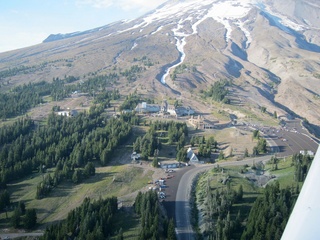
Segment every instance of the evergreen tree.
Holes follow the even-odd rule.
[[[257,156],[259,153],[257,146],[255,146],[254,148],[253,146],[252,156]]]
[[[4,210],[6,207],[10,205],[10,196],[8,191],[6,190],[5,190],[1,192],[0,195],[0,211]]]
[[[81,175],[79,170],[75,170],[72,177],[72,181],[76,184],[80,182],[81,180]]]
[[[21,210],[19,208],[15,208],[12,216],[10,220],[11,226],[14,228],[18,228],[20,225],[21,217],[22,213],[21,215]]]
[[[286,225],[286,223],[289,217],[289,209],[293,209],[292,208],[295,202],[297,196],[292,194],[289,188],[284,189],[280,189],[279,182],[276,182],[272,185],[268,185],[265,189],[262,197],[258,197],[250,211],[247,223],[244,231],[240,239],[280,239]]]
[[[237,192],[237,200],[240,201],[243,199],[243,187],[241,183],[240,185]]]
[[[225,155],[224,155],[223,151],[220,151],[219,153],[218,160],[221,161],[219,160],[224,160],[225,159]]]
[[[85,167],[84,172],[84,173],[87,177],[92,176],[96,175],[95,174],[95,167],[93,163],[92,162],[88,162]]]
[[[19,200],[18,208],[20,209],[21,215],[24,215],[26,212],[26,207],[24,202],[20,201]]]
[[[37,215],[35,209],[28,209],[27,208],[26,213],[23,219],[23,224],[26,229],[31,229],[35,227],[37,222]]]
[[[170,219],[169,221],[167,233],[167,240],[174,240],[178,239],[176,237],[175,229],[175,225],[173,219]]]
[[[267,144],[266,139],[260,138],[258,142],[257,147],[258,152],[263,154],[267,152]]]
[[[275,110],[273,116],[276,120],[277,118],[277,112]]]
[[[244,155],[245,158],[249,157],[249,153],[247,148],[245,148]]]
[[[178,162],[186,162],[187,158],[187,149],[183,148],[181,148],[178,152],[176,158]]]
[[[254,130],[253,133],[253,139],[259,139],[260,137],[259,130]]]
[[[158,162],[158,157],[156,156],[153,157],[152,165],[153,167],[158,168],[159,167]]]

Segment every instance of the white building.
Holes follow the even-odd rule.
[[[131,159],[134,160],[139,160],[141,156],[140,155],[140,154],[135,153],[137,152],[133,152],[131,155]]]
[[[141,113],[158,113],[160,110],[160,106],[153,104],[148,104],[145,102],[141,102],[143,103],[140,103],[136,106],[135,111]]]
[[[197,157],[191,148],[188,148],[187,153],[187,158],[191,161],[189,162],[198,163],[199,161]]]
[[[76,117],[78,115],[78,111],[76,110],[73,110],[69,111],[61,111],[57,112],[58,115],[63,116],[72,117]]]
[[[169,106],[168,107],[167,111],[170,115],[177,116],[189,116],[195,114],[194,110],[193,110],[189,107],[182,107],[184,106],[175,107],[171,105]]]

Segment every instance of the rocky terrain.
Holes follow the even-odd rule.
[[[136,91],[159,102],[164,98],[180,99],[186,104],[193,106],[197,110],[209,113],[213,110],[203,104],[199,97],[201,92],[220,79],[228,79],[232,84],[229,88],[233,106],[238,108],[239,117],[246,116],[245,111],[258,111],[263,105],[271,115],[276,111],[279,116],[293,115],[306,119],[315,126],[320,126],[320,92],[319,88],[320,74],[319,55],[320,51],[319,28],[319,19],[320,5],[316,0],[286,1],[265,0],[258,3],[253,0],[223,0],[219,1],[209,0],[202,1],[189,0],[185,1],[169,1],[148,14],[131,21],[121,21],[88,31],[68,34],[53,34],[40,44],[26,48],[0,53],[0,73],[4,73],[9,69],[18,69],[15,75],[1,74],[0,79],[2,91],[6,91],[19,84],[44,80],[51,81],[54,77],[73,76],[80,77],[81,82],[92,76],[125,71],[135,65],[144,68],[132,79],[122,76],[115,86],[125,94]]]

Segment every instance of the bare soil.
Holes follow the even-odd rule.
[[[80,97],[67,98],[61,101],[50,101],[46,103],[42,104],[32,109],[28,112],[28,115],[33,119],[39,121],[41,121],[48,116],[48,115],[52,110],[54,106],[60,106],[62,112],[63,111],[68,111],[72,110],[83,111],[88,110],[92,99],[86,96],[78,96]]]

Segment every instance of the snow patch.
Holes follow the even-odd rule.
[[[155,34],[163,29],[163,26],[161,26],[159,27],[154,31],[150,33],[152,34],[149,35],[154,35]]]
[[[230,23],[231,20],[233,20],[245,17],[248,14],[252,7],[252,3],[255,1],[249,0],[245,0],[237,3],[235,1],[231,1],[219,2],[216,4],[214,4],[207,14],[206,18],[210,17],[217,21],[218,22],[224,25],[226,29],[226,42],[230,41],[232,31],[232,27]]]
[[[182,38],[182,40],[176,37],[176,45],[177,49],[180,53],[181,54],[180,59],[178,63],[166,69],[165,73],[161,78],[161,82],[162,84],[166,84],[166,78],[169,74],[171,69],[172,69],[182,64],[186,56],[184,52],[184,46],[186,45],[186,41],[185,38]]]
[[[235,3],[235,1],[215,2],[208,0],[206,1],[202,1],[201,4],[197,1],[180,2],[170,9],[169,6],[162,9],[167,9],[166,14],[169,13],[171,15],[175,13],[178,14],[178,10],[180,14],[184,11],[188,11],[188,9],[198,9],[197,12],[199,15],[195,17],[190,16],[184,19],[180,19],[176,27],[171,30],[175,36],[177,49],[181,55],[180,59],[178,63],[170,67],[166,70],[164,75],[162,76],[161,81],[164,85],[166,83],[165,79],[169,74],[171,69],[176,67],[183,63],[186,56],[184,51],[184,47],[186,44],[186,37],[197,34],[198,25],[208,18],[212,18],[218,22],[222,23],[226,29],[226,43],[231,39],[232,28],[230,22],[230,20],[241,18],[247,15],[251,8],[253,0],[244,0],[241,2]],[[192,30],[192,33],[186,33],[184,29],[184,23],[188,21],[191,23],[194,18],[198,20],[191,26]],[[250,44],[251,40],[250,33],[243,27],[239,29],[245,30],[244,33],[247,37],[248,40],[247,45]],[[200,10],[201,6],[211,5],[207,14],[204,14],[206,10]],[[161,12],[160,9],[156,18],[154,15],[152,19],[160,18],[163,17],[165,13]],[[178,39],[182,37],[182,41]]]
[[[273,11],[272,10],[270,7],[265,5],[261,3],[259,3],[258,6],[262,11],[267,13],[277,18],[275,21],[278,22],[284,26],[296,31],[302,31],[308,29],[308,27],[298,24],[289,19],[288,17],[280,14]]]
[[[252,41],[252,37],[250,33],[244,26],[245,22],[238,21],[236,24],[244,34],[246,38],[247,39],[245,48],[247,49],[250,45]]]
[[[135,42],[131,49],[132,50],[138,46],[139,45]]]

